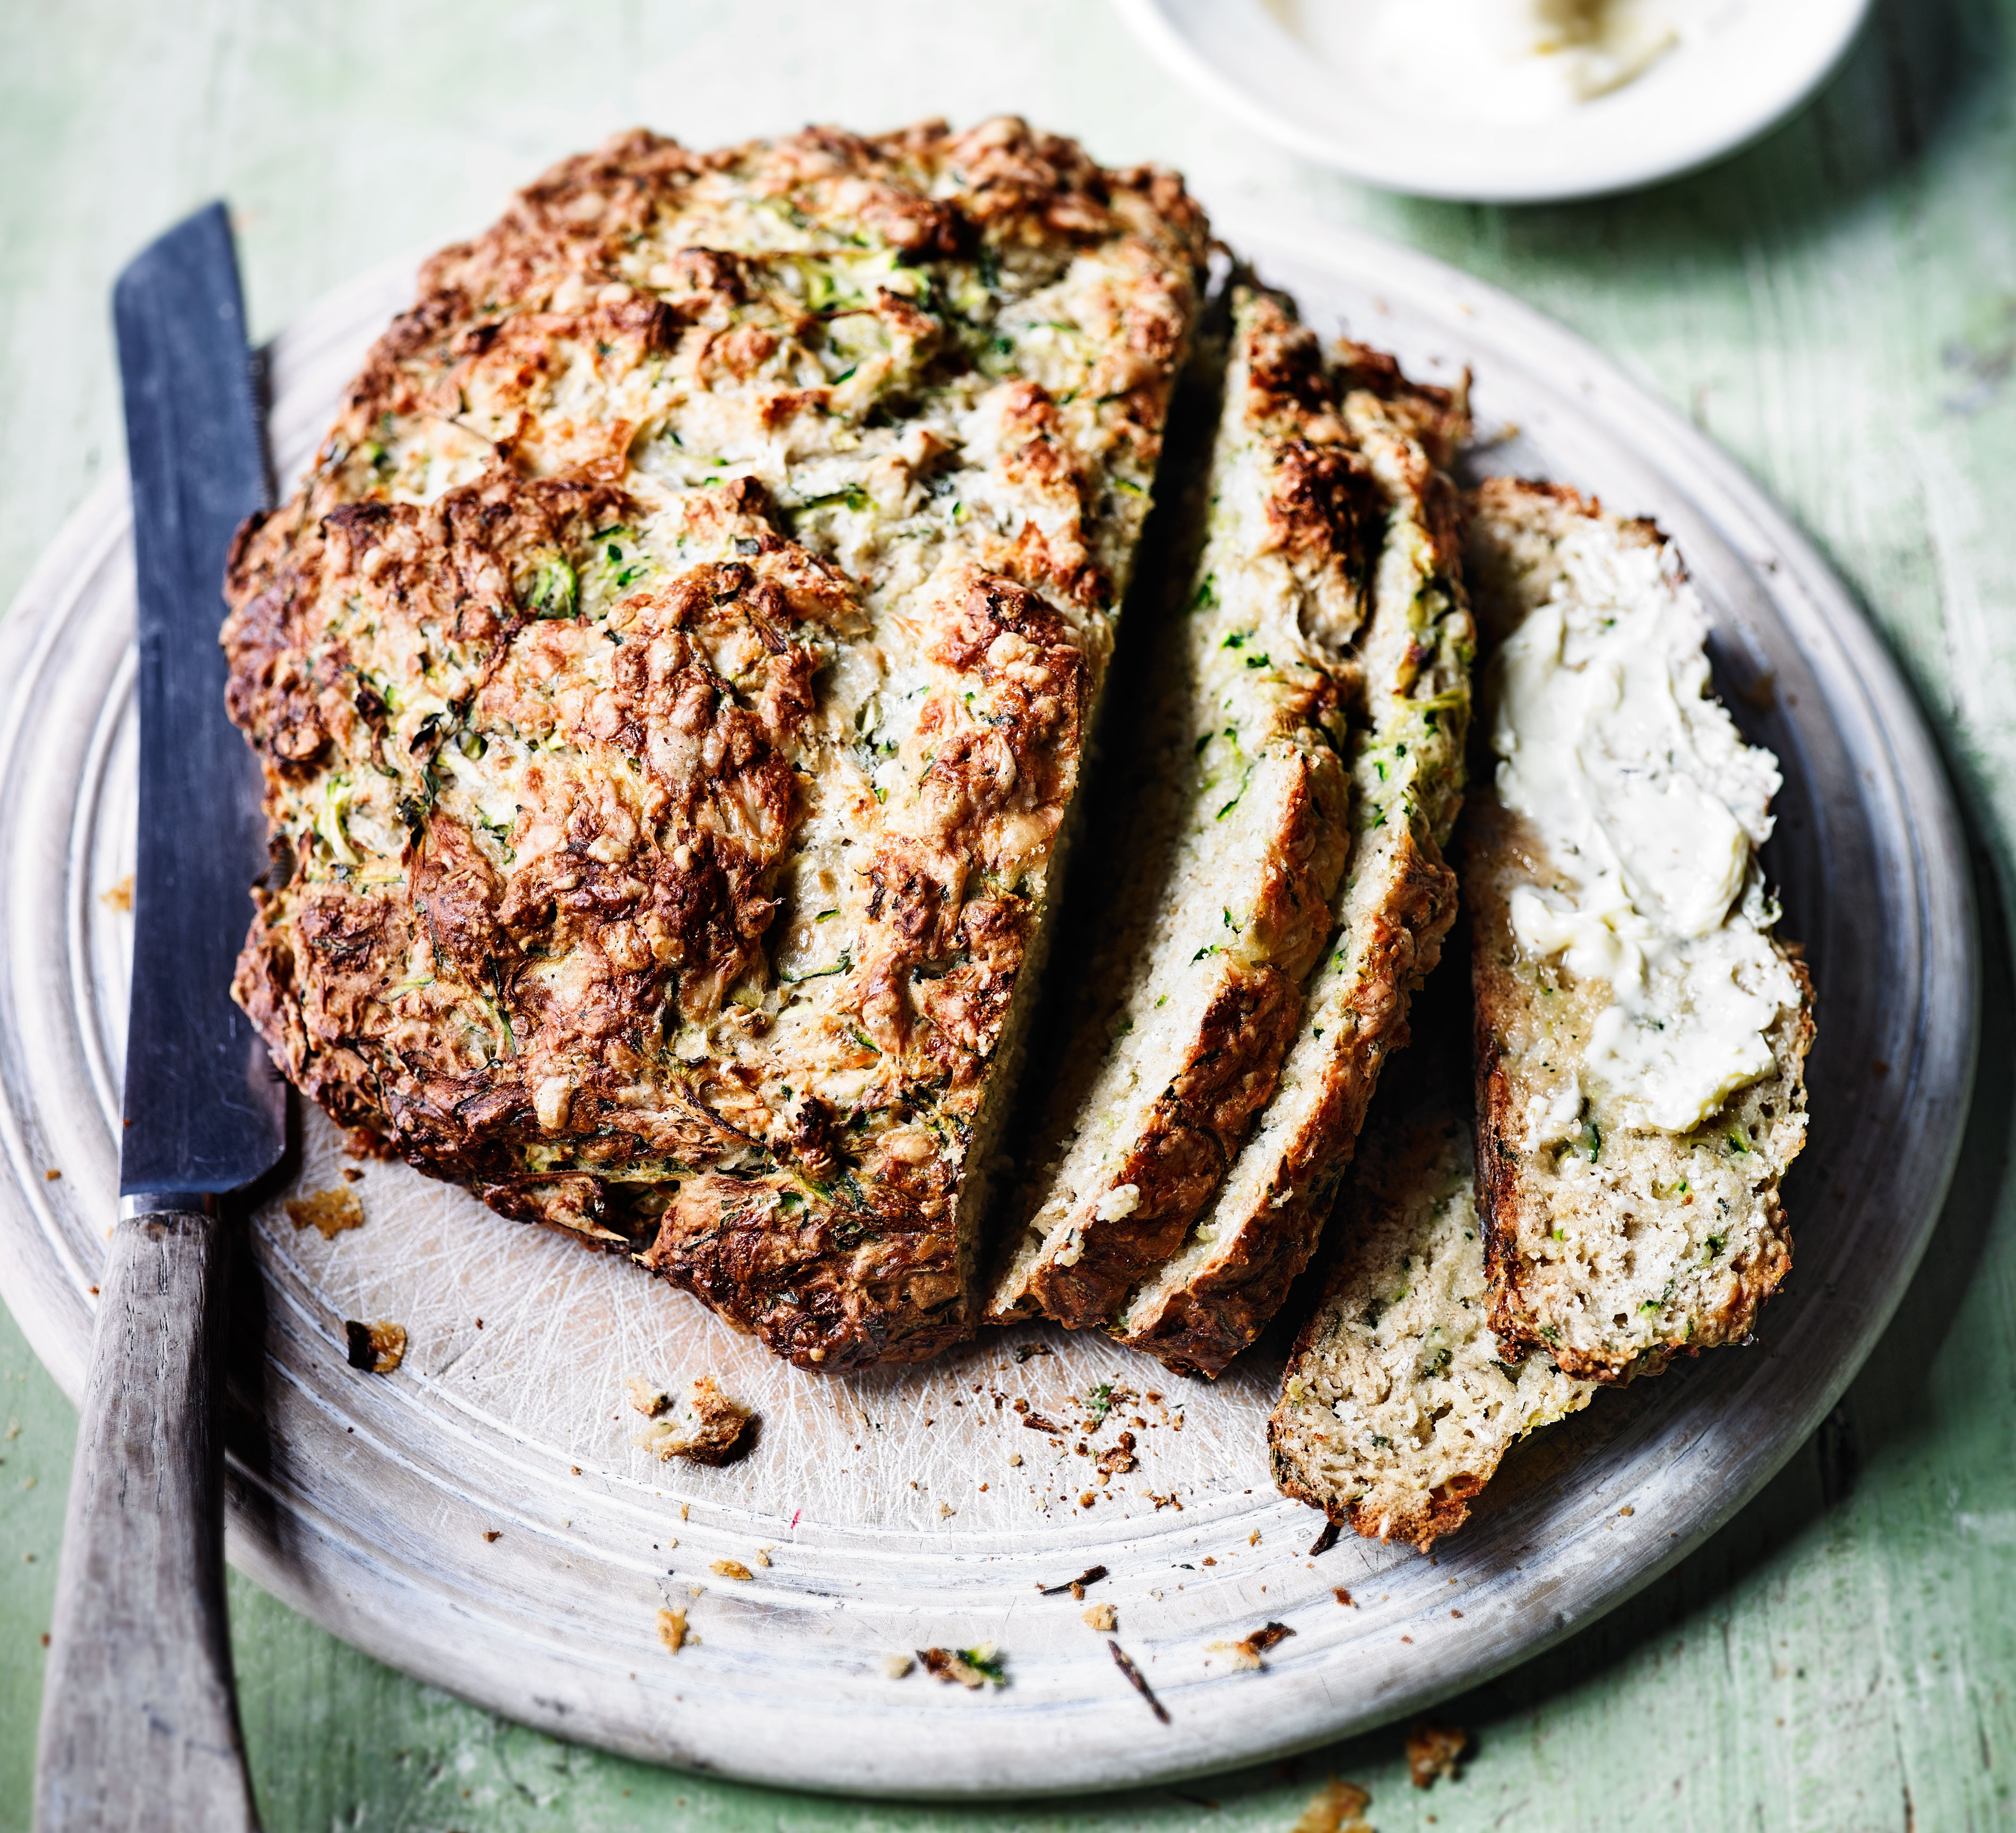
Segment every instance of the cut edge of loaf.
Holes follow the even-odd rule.
[[[1233,324],[1223,362],[1222,408],[1198,494],[1210,502],[1197,564],[1166,602],[1146,709],[1125,741],[1136,747],[1117,884],[1094,926],[1090,973],[1039,1134],[1038,1162],[989,1305],[996,1321],[1040,1313],[1074,1328],[1103,1326],[1137,1280],[1179,1247],[1270,1092],[1296,1028],[1304,981],[1327,943],[1330,907],[1349,848],[1350,788],[1341,755],[1359,666],[1350,643],[1366,616],[1368,531],[1376,517],[1375,483],[1329,402],[1320,347],[1282,297],[1241,283],[1232,289]]]
[[[1407,383],[1391,357],[1347,344],[1337,373],[1345,420],[1372,468],[1388,518],[1364,657],[1366,705],[1352,735],[1353,841],[1327,949],[1305,992],[1299,1027],[1269,1103],[1217,1194],[1180,1251],[1132,1295],[1114,1334],[1179,1372],[1216,1375],[1259,1334],[1312,1255],[1386,1058],[1406,1044],[1408,1003],[1436,961],[1456,909],[1456,880],[1441,855],[1461,801],[1474,635],[1461,574],[1460,503],[1443,469],[1468,427],[1465,395]]]

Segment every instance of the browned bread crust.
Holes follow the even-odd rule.
[[[341,1123],[513,1215],[627,1251],[797,1361],[833,1367],[928,1356],[973,1327],[977,1212],[1054,866],[1201,290],[1208,227],[1172,175],[1099,168],[1077,146],[1010,121],[862,138],[830,129],[704,154],[639,131],[555,167],[488,232],[427,263],[416,304],[380,340],[301,488],[240,535],[228,580],[231,711],[265,762],[275,855],[234,989],[291,1078]]]

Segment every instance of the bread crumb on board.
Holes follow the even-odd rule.
[[[1363,1816],[1372,1799],[1368,1792],[1355,1784],[1333,1777],[1309,1803],[1288,1833],[1373,1833]]]
[[[345,1187],[333,1187],[301,1197],[286,1199],[283,1207],[297,1232],[313,1226],[326,1241],[340,1233],[362,1227],[365,1219],[361,1200],[354,1190]]]
[[[661,1608],[657,1613],[657,1632],[660,1640],[668,1651],[675,1653],[682,1648],[688,1637],[687,1615],[684,1608]]]
[[[1136,1467],[1137,1460],[1135,1455],[1136,1438],[1132,1431],[1123,1431],[1114,1446],[1103,1453],[1098,1460],[1097,1467],[1102,1476],[1108,1479],[1131,1472]]]
[[[396,1370],[402,1362],[409,1340],[404,1326],[381,1319],[369,1325],[358,1320],[346,1320],[344,1327],[347,1340],[347,1358],[350,1367],[362,1371],[387,1375]]]
[[[635,1410],[648,1417],[656,1417],[671,1405],[671,1395],[660,1384],[641,1376],[632,1375],[625,1378],[625,1386],[631,1405]]]
[[[1082,1620],[1088,1627],[1100,1632],[1111,1632],[1116,1628],[1117,1615],[1115,1607],[1108,1602],[1090,1605],[1082,1614]]]
[[[1423,1722],[1409,1731],[1406,1741],[1406,1752],[1413,1784],[1420,1788],[1429,1788],[1439,1777],[1453,1778],[1470,1741],[1467,1732],[1458,1727]]]
[[[711,1562],[710,1569],[716,1576],[741,1581],[751,1581],[754,1575],[748,1567],[739,1561],[723,1559]]]
[[[990,1642],[964,1650],[933,1648],[918,1650],[916,1655],[925,1669],[942,1682],[954,1683],[974,1691],[990,1682],[998,1689],[1008,1684],[1003,1660],[995,1644]]]
[[[729,1461],[738,1451],[754,1412],[722,1394],[713,1374],[701,1375],[690,1384],[685,1403],[668,1411],[661,1409],[647,1431],[635,1436],[632,1442],[664,1460],[678,1457],[702,1465],[717,1466]],[[644,1399],[656,1398],[648,1383],[633,1377],[628,1385],[633,1405],[645,1411]]]
[[[1207,1645],[1206,1653],[1228,1656],[1234,1669],[1258,1670],[1263,1667],[1262,1656],[1279,1642],[1296,1634],[1294,1630],[1277,1622],[1269,1622],[1245,1637],[1237,1640],[1215,1642]]]

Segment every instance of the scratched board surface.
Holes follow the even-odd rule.
[[[647,117],[700,143],[817,114],[877,121],[1009,105],[1090,137],[1107,157],[1161,157],[1184,165],[1210,197],[1265,189],[1341,221],[1371,221],[1516,288],[1584,330],[1737,451],[1822,539],[1870,603],[1943,722],[1987,852],[2003,865],[2010,776],[2008,563],[1991,503],[2009,461],[2010,146],[2003,11],[1935,5],[1895,9],[1816,112],[1735,165],[1641,200],[1528,214],[1435,209],[1370,200],[1231,135],[1150,79],[1104,17],[1071,8],[887,10],[916,55],[891,61],[795,7],[756,31],[716,6],[522,11],[491,31],[452,4],[420,26],[353,8],[259,19],[221,6],[165,20],[115,4],[8,22],[10,160],[49,175],[9,200],[9,382],[0,542],[9,588],[96,470],[119,459],[99,301],[115,257],[214,188],[251,207],[246,235],[255,319],[272,327],[346,272],[486,220],[507,183],[621,121]],[[1355,1743],[1335,1760],[1373,1788],[1380,1825],[1517,1824],[1807,1827],[2000,1824],[2010,1732],[2011,1525],[2011,1245],[1998,1141],[2007,1120],[2005,987],[1992,981],[1985,1109],[1949,1219],[1878,1366],[1766,1500],[1611,1624],[1457,1707],[1481,1743],[1463,1780],[1415,1798],[1392,1738]],[[236,1594],[254,1758],[272,1824],[646,1825],[680,1804],[689,1824],[828,1826],[841,1810],[654,1773],[506,1727],[375,1667],[242,1585]],[[9,1531],[5,1599],[9,1799],[20,1800],[68,1428],[52,1388],[14,1347],[3,1410],[24,1430],[0,1450],[0,1501]],[[1226,1784],[1114,1805],[1114,1824],[1286,1826],[1319,1776]],[[688,78],[783,41],[794,47],[765,93]],[[966,1808],[915,1824],[1048,1824],[1039,1813]],[[910,1824],[906,1812],[878,1807],[844,1824]]]

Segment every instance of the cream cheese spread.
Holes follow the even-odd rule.
[[[1500,801],[1535,829],[1553,868],[1548,882],[1519,887],[1510,895],[1510,924],[1521,949],[1611,989],[1582,1051],[1581,1072],[1527,1119],[1532,1146],[1569,1136],[1578,1125],[1586,1083],[1622,1119],[1682,1133],[1699,1127],[1733,1092],[1771,1073],[1775,1061],[1766,1032],[1801,996],[1793,975],[1767,938],[1776,915],[1755,858],[1773,826],[1768,806],[1781,780],[1770,753],[1745,744],[1710,690],[1704,613],[1671,548],[1624,543],[1595,524],[1568,534],[1559,550],[1565,575],[1494,657],[1492,743]]]

